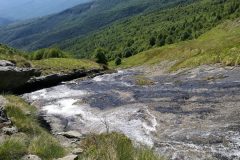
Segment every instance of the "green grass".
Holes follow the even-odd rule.
[[[0,60],[7,60],[12,62],[16,64],[17,66],[22,67],[27,67],[31,66],[31,64],[24,56],[23,57],[24,53],[13,48],[11,48],[5,45],[1,44],[0,45]]]
[[[80,155],[79,160],[97,160],[95,159],[104,160],[163,160],[163,158],[159,157],[156,155],[154,153],[151,149],[145,148],[134,148],[134,147],[131,140],[122,134],[116,133],[102,133],[104,134],[96,135],[89,135],[86,139],[82,141],[81,146],[85,149],[84,154]]]
[[[1,144],[0,145],[0,159],[5,160],[16,160],[20,159],[20,157],[24,156],[27,152],[27,147],[25,143],[22,139],[18,138],[8,138]]]
[[[57,157],[61,157],[64,156],[64,152],[65,152],[63,148],[59,145],[58,141],[48,134],[46,133],[42,133],[42,134],[37,136],[32,139],[30,144],[29,147],[29,151],[33,154],[37,155],[42,158],[45,159],[53,159]]]
[[[85,69],[83,70],[94,69],[100,69],[101,67],[100,65],[92,61],[88,60],[81,59],[63,58],[52,58],[48,59],[38,60],[32,61],[32,66],[39,69],[43,72],[44,75],[48,74],[57,73],[68,73],[73,71],[76,70]]]
[[[220,63],[224,65],[230,65],[232,66],[240,64],[240,23],[238,19],[234,21],[228,21],[214,28],[197,39],[195,40],[187,41],[161,47],[149,50],[138,54],[129,58],[122,60],[122,64],[118,67],[124,68],[143,65],[150,65],[158,63],[165,61],[175,61],[176,63],[170,69],[170,71],[174,71],[183,68],[191,68],[196,67],[200,65],[207,64],[213,64]],[[113,67],[115,67],[112,61],[110,64]]]
[[[20,98],[15,96],[5,96],[9,102],[6,106],[7,115],[11,119],[12,123],[16,126],[21,134],[15,136],[15,138],[11,137],[3,142],[0,146],[0,159],[6,159],[6,156],[10,156],[10,159],[19,159],[25,154],[34,154],[40,157],[45,160],[50,160],[54,158],[58,158],[64,156],[66,152],[65,150],[59,143],[46,129],[42,128],[40,123],[37,118],[36,111],[35,107],[29,105]],[[7,153],[13,153],[12,155],[8,155]],[[5,155],[5,150],[7,151]],[[14,156],[14,158],[11,157]]]

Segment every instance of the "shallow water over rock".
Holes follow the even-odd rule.
[[[159,154],[167,156],[172,159],[205,159],[209,158],[216,159],[240,159],[240,153],[240,72],[240,68],[225,68],[204,66],[196,69],[170,74],[163,74],[151,76],[152,70],[141,70],[137,69],[118,71],[118,73],[108,74],[85,80],[76,80],[54,87],[41,90],[28,94],[22,95],[26,100],[38,106],[45,120],[50,123],[53,133],[58,133],[72,130],[76,130],[83,134],[98,133],[109,131],[118,131],[123,133],[136,142],[147,145],[154,148]],[[138,75],[144,75],[154,81],[154,85],[137,85],[135,77]]]

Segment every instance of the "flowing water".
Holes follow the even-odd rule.
[[[164,74],[157,76],[148,75],[155,84],[143,86],[136,84],[136,76],[146,74],[135,69],[119,71],[116,73],[99,76],[92,79],[80,80],[75,80],[64,84],[23,95],[26,100],[39,107],[41,113],[45,120],[49,122],[53,133],[59,133],[65,131],[76,130],[83,134],[96,133],[100,133],[110,131],[117,131],[125,134],[137,144],[143,144],[153,148],[158,153],[166,156],[172,159],[240,159],[240,73],[240,68],[232,69],[226,69],[214,67],[206,67],[173,74]]]

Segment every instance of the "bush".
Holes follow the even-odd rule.
[[[150,46],[154,46],[156,43],[156,38],[155,37],[151,37],[149,41]]]
[[[115,65],[120,65],[121,63],[121,58],[119,57],[118,56],[115,60]]]
[[[96,49],[94,57],[97,63],[103,64],[107,64],[107,60],[106,56],[107,52],[105,49],[99,48],[97,49]]]
[[[44,48],[46,49],[41,49],[34,52],[32,54],[30,57],[30,59],[34,60],[38,60],[52,58],[62,58],[66,57],[66,54],[62,51],[60,49],[54,48]]]
[[[129,57],[133,55],[133,49],[131,48],[126,48],[123,52],[122,57],[128,58]]]

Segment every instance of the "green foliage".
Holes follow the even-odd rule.
[[[55,48],[44,48],[46,49],[41,49],[34,52],[30,55],[29,56],[30,59],[33,60],[38,60],[52,58],[66,58],[67,56],[71,56],[70,55],[64,52],[59,49]]]
[[[118,56],[115,60],[115,65],[120,65],[121,63],[121,58],[119,57]]]
[[[43,128],[41,126],[37,119],[36,110],[34,107],[29,105],[20,98],[15,96],[5,96],[9,102],[6,107],[7,114],[15,126],[18,128],[21,133],[26,134],[26,138],[20,137],[22,138],[14,139],[10,138],[0,145],[0,159],[9,160],[15,159],[19,159],[25,154],[33,154],[37,155],[43,159],[49,160],[54,158],[58,158],[64,156],[65,152],[64,148],[62,147],[54,137]],[[29,115],[25,113],[32,113]]]
[[[17,160],[19,159],[27,153],[27,147],[25,143],[22,139],[16,138],[8,138],[4,140],[3,143],[0,144],[0,159],[3,160]]]
[[[161,160],[162,158],[157,157],[150,149],[144,148],[146,149],[140,148],[134,148],[133,144],[132,144],[131,140],[122,134],[116,133],[103,133],[105,134],[96,135],[92,135],[88,136],[85,140],[83,140],[81,145],[84,149],[85,150],[83,154],[78,158],[81,160],[97,160],[95,159],[104,160]]]
[[[59,157],[63,157],[65,152],[63,148],[61,147],[57,141],[57,140],[45,133],[44,133],[40,135],[35,137],[31,140],[31,142],[29,146],[29,152],[31,152],[33,154],[37,155],[46,160],[50,160]]]
[[[122,59],[122,64],[118,67],[129,67],[141,65],[146,64],[150,65],[151,64],[155,64],[164,61],[175,61],[176,63],[172,66],[171,66],[170,71],[174,71],[179,69],[188,67],[191,68],[196,67],[200,65],[207,64],[213,64],[220,63],[223,65],[229,65],[231,66],[240,65],[240,24],[239,19],[231,21],[227,21],[199,37],[198,39],[189,41],[181,42],[174,44],[148,50],[138,54],[126,59]]]
[[[128,48],[125,48],[122,54],[122,57],[127,58],[133,55],[134,53],[133,49],[130,47],[126,47]]]
[[[107,60],[106,56],[107,52],[105,49],[101,48],[97,48],[95,51],[94,59],[95,59],[97,63],[103,64],[107,64]]]
[[[26,22],[11,26],[0,28],[0,41],[6,43],[11,43],[12,46],[22,48],[26,50],[34,50],[42,48],[46,48],[51,46],[57,43],[62,43],[61,47],[65,48],[69,46],[65,42],[72,38],[73,39],[85,36],[95,31],[99,30],[99,28],[106,27],[119,20],[126,18],[156,9],[162,9],[173,5],[177,5],[194,0],[156,0],[111,0],[97,0],[91,2],[76,6],[60,13]],[[101,46],[101,42],[97,46]],[[95,48],[91,51],[93,51],[97,48]],[[94,6],[94,9],[91,7]]]
[[[153,46],[156,44],[156,38],[155,37],[151,37],[149,41],[149,43],[152,47]]]
[[[191,3],[184,3],[175,7],[173,4],[171,8],[165,9],[159,8],[150,12],[146,12],[140,15],[134,16],[130,18],[119,21],[103,29],[88,36],[72,40],[68,40],[65,44],[60,44],[61,48],[71,51],[81,57],[87,57],[91,56],[96,48],[95,46],[101,46],[110,52],[105,56],[110,58],[107,60],[114,60],[118,55],[113,55],[113,53],[123,53],[123,57],[128,57],[137,53],[148,50],[151,47],[163,46],[167,44],[177,43],[181,41],[190,40],[197,38],[222,22],[227,19],[233,19],[240,16],[240,0],[198,0]],[[134,52],[131,54],[125,54],[125,50],[130,47]]]
[[[12,62],[16,64],[17,66],[22,67],[30,67],[31,65],[31,63],[25,58],[26,54],[26,53],[19,51],[13,48],[11,48],[5,45],[1,44],[0,45],[0,60],[7,60]]]

